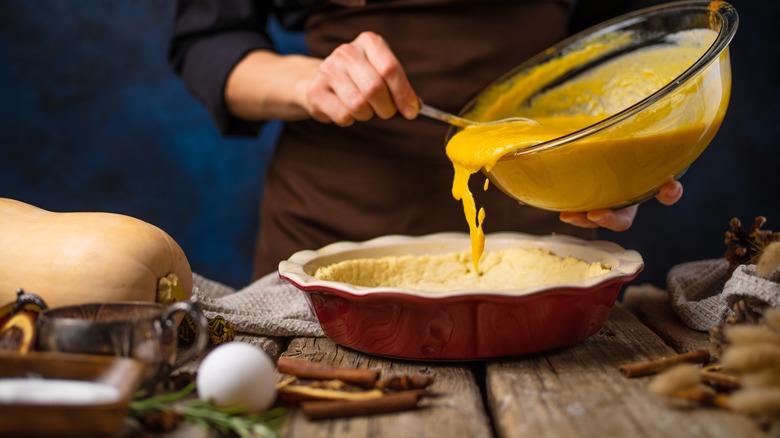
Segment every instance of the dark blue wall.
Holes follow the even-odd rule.
[[[181,244],[196,272],[236,287],[248,284],[263,171],[279,126],[271,123],[259,138],[238,140],[220,137],[206,113],[172,73],[165,58],[174,2],[157,0],[64,2],[57,0],[0,1],[0,194],[55,211],[108,211],[132,215],[163,228]],[[775,60],[780,57],[774,25],[780,17],[780,9],[775,2],[733,1],[743,19],[732,47],[734,78],[732,103],[724,125],[714,142],[683,180],[687,193],[679,205],[666,209],[653,202],[643,205],[634,227],[626,233],[605,233],[604,237],[641,251],[648,265],[640,280],[662,285],[668,268],[679,262],[722,256],[722,237],[732,215],[749,222],[759,213],[769,216],[768,228],[780,229],[778,186],[780,122],[780,87]],[[283,51],[302,50],[300,38],[275,32]]]
[[[167,40],[171,29],[173,1],[141,0],[120,2],[95,0],[65,2],[56,0],[10,1],[0,2],[0,128],[0,194],[56,211],[108,211],[132,215],[161,227],[183,246],[195,271],[237,287],[248,283],[263,170],[279,125],[270,124],[259,139],[225,139],[216,131],[208,115],[172,73],[166,61]],[[301,50],[302,40],[293,36],[280,40],[284,50]]]
[[[674,265],[682,262],[721,257],[726,249],[723,240],[731,218],[739,217],[745,227],[749,227],[756,216],[765,215],[769,220],[764,229],[780,230],[780,79],[778,63],[780,59],[780,42],[778,24],[780,17],[780,3],[733,0],[732,4],[739,13],[739,28],[730,46],[733,80],[730,104],[723,125],[709,147],[682,178],[686,195],[674,207],[664,207],[656,202],[643,203],[633,227],[625,233],[604,233],[604,237],[640,251],[645,258],[646,269],[637,281],[648,281],[664,286],[667,271]]]

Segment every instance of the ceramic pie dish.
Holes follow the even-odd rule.
[[[336,343],[365,353],[398,358],[426,360],[474,360],[531,354],[574,344],[598,332],[609,314],[622,286],[636,278],[644,266],[640,254],[608,241],[588,241],[564,235],[538,236],[520,233],[494,233],[486,236],[485,250],[490,251],[517,247],[543,247],[562,257],[571,256],[589,262],[597,262],[610,266],[609,272],[580,281],[560,285],[504,290],[460,289],[434,292],[394,287],[365,287],[313,277],[317,268],[346,260],[387,256],[442,254],[463,251],[471,244],[467,233],[440,233],[423,236],[385,236],[362,242],[338,242],[319,249],[298,252],[279,264],[279,276],[304,292],[326,335]]]

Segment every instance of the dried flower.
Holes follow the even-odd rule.
[[[747,374],[741,378],[742,386],[746,388],[757,388],[780,387],[780,373],[778,370],[766,369],[761,371]]]
[[[725,350],[721,358],[720,362],[724,368],[742,372],[751,372],[760,371],[766,369],[773,369],[780,370],[780,346],[771,344],[756,344],[754,345],[735,345],[731,346]]]
[[[753,389],[740,390],[732,394],[729,401],[729,406],[734,410],[748,414],[755,415],[780,415],[780,388],[759,388]]]
[[[764,310],[763,319],[764,324],[771,329],[777,333],[780,333],[780,309],[774,308],[769,308]]]
[[[765,278],[769,278],[774,271],[780,268],[780,241],[776,241],[767,245],[762,251],[756,264],[757,268],[756,272],[758,276]]]
[[[724,327],[723,332],[725,337],[730,344],[737,345],[774,344],[780,346],[780,334],[765,325],[754,325],[741,324]]]
[[[697,387],[701,383],[700,370],[698,366],[691,364],[679,364],[665,371],[657,376],[651,383],[648,388],[653,393],[659,395],[672,395],[677,392]]]

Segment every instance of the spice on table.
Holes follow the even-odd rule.
[[[380,389],[353,391],[345,389],[335,389],[321,388],[307,384],[289,384],[277,388],[277,395],[280,401],[287,403],[299,403],[305,401],[364,401],[376,398],[383,397],[384,393]]]
[[[723,366],[718,365],[703,367],[700,372],[700,376],[702,381],[715,387],[727,390],[731,390],[739,388],[742,380],[740,376],[731,371],[723,370]]]
[[[300,378],[304,378],[324,380],[340,380],[367,388],[374,387],[379,377],[379,370],[337,367],[296,358],[284,357],[280,357],[277,366],[280,373],[296,376]]]
[[[208,341],[210,345],[215,346],[234,341],[236,332],[234,324],[228,321],[221,315],[217,315],[207,319],[208,333]],[[185,315],[178,329],[177,333],[179,346],[185,348],[194,344],[198,334],[198,328],[193,318],[189,315]]]
[[[433,382],[434,376],[426,372],[420,372],[388,377],[380,379],[380,371],[376,370],[336,367],[300,359],[283,357],[278,360],[277,368],[280,373],[291,376],[278,383],[276,387],[279,401],[288,404],[297,404],[306,418],[312,421],[318,420],[395,412],[419,408],[419,400],[428,393],[427,389]]]
[[[311,421],[367,415],[396,412],[413,409],[417,409],[424,392],[419,390],[411,390],[391,393],[376,398],[360,401],[309,401],[301,403],[300,407],[307,419]]]
[[[378,389],[386,389],[396,391],[420,389],[425,389],[433,383],[433,375],[422,373],[411,374],[391,377],[380,380],[377,384]]]
[[[620,365],[619,370],[627,377],[638,377],[657,373],[670,368],[675,365],[683,363],[690,363],[705,364],[710,361],[710,354],[708,350],[700,349],[684,353],[668,356],[655,360]]]
[[[394,376],[381,379],[379,370],[339,367],[288,357],[281,357],[277,364],[278,372],[290,376],[276,385],[278,401],[288,404],[297,404],[307,419],[311,421],[404,411],[419,408],[419,400],[428,393],[427,389],[433,382],[433,375],[423,372]]]
[[[705,405],[723,408],[729,408],[729,398],[726,394],[718,393],[710,388],[702,385],[701,386],[675,392],[671,396],[676,398],[700,403]]]

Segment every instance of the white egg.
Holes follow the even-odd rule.
[[[259,412],[267,409],[275,402],[277,377],[274,361],[263,350],[250,344],[241,342],[230,342],[217,347],[206,356],[199,367],[196,379],[197,390],[200,398],[218,407],[233,407],[239,405],[245,406],[248,412]]]

